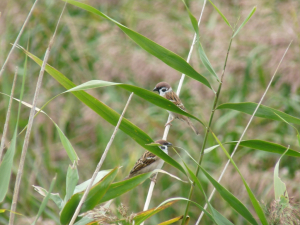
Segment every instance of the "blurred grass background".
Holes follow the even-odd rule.
[[[233,25],[239,16],[241,22],[256,4],[257,11],[233,42],[227,65],[224,82],[219,103],[251,101],[258,102],[289,42],[294,40],[281,66],[275,81],[267,95],[263,104],[299,117],[300,109],[300,94],[299,90],[300,78],[300,2],[296,0],[227,0],[223,1],[213,1]],[[132,84],[151,90],[158,81],[167,81],[176,89],[181,74],[147,53],[134,43],[112,23],[72,6],[68,6],[63,16],[48,62],[76,84],[96,79]],[[193,31],[186,11],[181,1],[88,0],[84,2],[95,7],[121,23],[186,58],[193,38]],[[64,196],[66,172],[70,162],[60,142],[59,137],[53,124],[47,117],[41,114],[35,119],[25,166],[17,211],[27,217],[17,216],[17,224],[28,224],[36,214],[42,198],[33,190],[32,184],[48,188],[53,177],[57,172],[57,182],[54,191]],[[114,127],[108,123],[70,94],[64,94],[50,103],[44,110],[60,127],[72,143],[80,159],[78,168],[81,182],[90,178],[113,131]],[[259,200],[269,203],[273,198],[273,168],[280,155],[240,148],[234,159]],[[29,42],[29,51],[42,58],[53,32],[64,2],[51,0],[45,0],[38,3],[20,40],[20,45],[26,47]],[[229,42],[231,31],[211,5],[207,2],[200,28],[201,42],[209,59],[217,73],[221,74]],[[34,1],[17,0],[2,0],[0,4],[1,15],[0,20],[0,62],[3,63]],[[155,139],[159,139],[163,136],[164,125],[167,119],[167,112],[135,96],[124,116]],[[144,150],[120,130],[105,160],[103,169],[109,169],[118,165],[123,166],[118,175],[119,180],[126,176]],[[286,145],[290,144],[292,149],[299,150],[294,129],[281,122],[255,118],[244,139],[260,139]],[[187,77],[183,86],[181,97],[188,111],[208,121],[214,94],[201,84]],[[230,111],[217,111],[213,124],[213,130],[222,141],[237,141],[250,116]],[[173,144],[187,149],[193,157],[198,158],[203,136],[195,136],[192,130],[178,121],[174,121],[168,139]],[[159,175],[150,207],[155,207],[165,199],[179,196],[188,197],[189,185],[175,181],[166,175]],[[281,176],[286,183],[290,195],[299,201],[300,183],[299,159],[284,156],[281,166]],[[16,48],[1,80],[1,92],[10,94],[15,66],[19,66],[19,71],[15,96],[19,96],[23,71],[24,53]],[[121,113],[129,94],[116,86],[87,91],[118,112]],[[142,210],[150,182],[148,181],[113,202],[117,205],[122,203],[128,207],[130,212],[137,212]],[[251,203],[237,173],[230,166],[221,183],[250,208]],[[225,155],[218,148],[204,157],[203,165],[217,179],[227,160]],[[48,100],[65,90],[50,76],[45,74],[37,106],[41,106]],[[31,103],[40,67],[29,59],[24,101]],[[247,224],[217,194],[213,199],[213,205],[226,217],[236,224]],[[148,224],[156,224],[184,213],[185,203],[180,202],[149,220]],[[7,197],[0,208],[10,208],[14,182],[24,137],[24,133],[18,140],[11,185]],[[40,224],[58,224],[58,209],[50,201]],[[212,80],[199,58],[195,50],[192,56],[191,65],[208,79],[216,87],[216,82]],[[0,94],[0,134],[2,131],[9,99]],[[200,14],[203,1],[188,1],[189,7],[197,19]],[[7,143],[11,139],[17,111],[17,103],[14,101]],[[27,124],[29,109],[23,106],[19,131]],[[191,205],[190,214],[191,220],[190,224],[194,224],[199,214],[199,209]],[[163,169],[176,175],[181,176],[172,166],[164,165]],[[0,224],[6,224],[8,220],[8,213],[0,214]],[[197,190],[193,197],[196,201],[204,203],[202,195]],[[208,194],[213,189],[203,176],[202,179]],[[181,154],[191,167],[195,169],[195,164],[181,152]],[[213,138],[209,136],[208,147],[216,144]],[[179,161],[175,153],[171,151],[170,155]],[[208,224],[209,220],[205,217],[202,224]],[[197,126],[203,134],[203,130],[198,123]]]

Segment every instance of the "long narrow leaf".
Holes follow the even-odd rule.
[[[211,3],[211,4],[219,14],[228,26],[232,29],[233,29],[230,24],[226,17],[222,14],[220,10],[215,6],[211,0],[208,1]]]
[[[196,71],[181,57],[169,50],[159,45],[151,40],[136,32],[121,24],[115,20],[109,17],[95,8],[83,3],[77,1],[69,0],[63,0],[69,3],[78,7],[107,19],[114,23],[127,35],[137,44],[149,53],[156,57],[171,67],[202,83],[211,89],[211,86],[205,77],[200,74]]]
[[[139,144],[144,148],[156,155],[162,159],[167,163],[173,166],[178,169],[185,174],[185,172],[181,165],[165,153],[159,148],[155,146],[147,146],[146,144],[155,142],[144,132],[138,127],[125,118],[124,117],[120,125],[120,130],[121,130],[135,140]],[[120,115],[112,109],[103,103],[92,96],[83,91],[76,92],[72,92],[72,94],[89,107],[93,110],[103,118],[115,127],[119,119]],[[63,86],[67,89],[75,88],[73,87],[77,86],[56,69],[48,65],[47,64],[45,70],[55,79]],[[19,46],[31,59],[41,66],[42,62],[39,58],[30,53],[20,46]]]
[[[249,20],[253,15],[256,10],[257,7],[255,6],[251,11],[249,14],[240,26],[235,32],[232,38],[236,36],[243,27]]]
[[[282,121],[281,120],[276,114],[277,114],[287,121],[287,122],[296,124],[300,125],[300,119],[296,117],[291,116],[285,113],[267,106],[261,105],[257,111],[255,115],[257,117],[265,118],[278,121]],[[217,109],[231,109],[242,112],[247,114],[252,115],[254,111],[257,106],[257,103],[249,102],[244,102],[242,103],[228,103],[222,104],[217,107]]]
[[[246,141],[241,141],[240,146],[251,148],[268,152],[280,154],[282,155],[285,152],[286,148],[287,147],[278,144],[261,140],[244,140]],[[300,152],[290,149],[286,152],[286,155],[296,157],[300,157]],[[236,145],[237,142],[228,142],[224,144]]]
[[[191,12],[188,7],[184,0],[182,0],[189,15],[189,17],[191,21],[193,27],[197,37],[197,44],[196,44],[198,48],[198,53],[199,51],[200,58],[202,62],[208,71],[220,82],[220,81],[209,60],[206,55],[204,50],[200,42],[200,36],[199,32],[198,23],[196,19]]]
[[[16,145],[17,131],[17,127],[16,127],[14,132],[12,140],[8,149],[4,156],[2,161],[0,165],[0,201],[1,203],[4,199],[8,190],[11,174],[12,167],[13,163],[13,160],[15,152]]]
[[[66,202],[70,199],[74,192],[76,186],[78,182],[79,178],[78,172],[77,168],[75,164],[72,165],[74,166],[71,166],[69,165],[67,173],[66,184],[66,194],[65,199],[64,201]]]
[[[45,208],[50,197],[51,193],[56,181],[56,176],[55,176],[52,181],[50,186],[49,191],[43,200],[41,205],[40,206],[38,213],[33,223],[31,224],[34,225],[35,225],[38,219],[41,215]]]
[[[285,152],[279,159],[275,166],[274,171],[274,188],[275,200],[280,200],[280,199],[282,196],[288,199],[288,194],[287,192],[285,183],[280,179],[279,174],[279,167],[280,161],[287,151],[288,151],[289,147],[288,147]]]
[[[81,212],[85,212],[92,209],[98,204],[109,188],[111,183],[112,183],[115,178],[119,168],[115,168],[96,184],[91,189],[81,209]],[[73,195],[63,208],[60,215],[60,223],[65,224],[69,223],[78,205],[80,200],[83,195],[83,192],[80,192]]]
[[[79,158],[71,143],[65,135],[61,130],[57,124],[53,121],[54,124],[56,128],[58,133],[63,146],[67,153],[72,163],[75,162],[76,162],[77,165],[78,163]]]
[[[258,225],[256,221],[253,217],[252,215],[246,207],[233,195],[225,188],[211,177],[203,167],[197,163],[197,162],[189,153],[188,155],[203,171],[205,175],[210,181],[223,198],[226,201],[241,215],[250,222],[252,223],[250,224]],[[232,223],[226,219],[222,218],[224,217],[214,209],[211,204],[208,200],[206,195],[199,180],[196,176],[190,169],[184,161],[182,160],[192,179],[201,192],[202,192],[209,207],[212,212],[212,215],[216,223],[221,225],[227,223],[227,224]],[[176,151],[175,149],[174,149],[176,153],[180,156]]]
[[[258,225],[258,224],[250,212],[242,202],[238,199],[224,187],[213,178],[203,167],[199,166],[202,171],[203,171],[204,175],[208,178],[211,183],[216,189],[225,201],[229,203],[229,205],[233,208],[242,216],[252,224]]]
[[[239,174],[242,179],[242,180],[247,191],[253,206],[260,220],[263,225],[268,225],[268,223],[265,215],[264,212],[255,196],[244,178],[237,166],[229,154],[223,146],[222,144],[213,132],[211,132],[215,139],[221,147],[225,154],[231,162]]]
[[[205,126],[205,125],[201,120],[194,116],[185,112],[178,107],[172,102],[162,97],[161,96],[150,91],[136,86],[126,84],[110,82],[105,81],[101,80],[91,80],[68,90],[65,92],[71,92],[83,90],[87,90],[100,87],[115,86],[117,86],[129,91],[129,92],[133,92],[140,97],[160,107],[176,113],[184,115],[195,119]]]

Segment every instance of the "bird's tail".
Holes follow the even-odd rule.
[[[186,121],[190,127],[191,127],[196,134],[197,135],[199,135],[199,133],[196,129],[194,125],[192,123],[188,117],[187,116]]]

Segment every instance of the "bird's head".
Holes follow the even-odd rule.
[[[173,145],[169,142],[164,140],[158,140],[154,142],[157,143],[161,145],[162,146],[159,146],[160,149],[164,151],[166,151],[170,145],[171,146]]]
[[[164,82],[159,82],[161,83],[156,84],[155,89],[154,87],[153,91],[157,91],[160,95],[163,95],[167,92],[172,91],[172,89],[170,85],[168,83]]]

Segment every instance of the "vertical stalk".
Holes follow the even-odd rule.
[[[59,18],[53,35],[50,40],[49,44],[46,51],[39,75],[33,100],[32,106],[29,117],[28,127],[26,132],[22,149],[21,157],[17,174],[16,181],[14,189],[13,198],[11,208],[9,223],[9,225],[13,225],[14,223],[15,214],[18,198],[20,187],[25,161],[26,156],[28,148],[29,140],[33,123],[37,101],[41,86],[42,86],[42,82],[45,69],[50,53],[52,45],[53,45],[58,26],[66,6],[66,2]]]
[[[120,116],[116,126],[112,135],[104,151],[91,179],[89,184],[84,193],[76,209],[75,213],[74,213],[70,222],[69,225],[73,225],[78,215],[83,204],[86,199],[89,192],[93,184],[96,177],[102,166],[108,152],[111,146],[117,132],[122,121],[124,115],[126,111],[134,93],[132,92],[129,97],[121,115]]]
[[[151,181],[147,196],[144,207],[143,211],[144,211],[148,210],[155,184],[155,182],[153,181]],[[187,58],[187,62],[189,63],[197,38],[197,34],[195,32],[192,44]],[[180,79],[176,94],[179,96],[183,83],[185,76],[185,74],[182,74],[181,79]],[[168,133],[170,129],[170,125],[167,125],[165,128],[163,136],[163,138],[161,139],[165,140],[167,139]],[[205,0],[204,1],[204,2],[200,16],[199,20],[198,21],[198,26],[199,26],[201,21],[205,6],[207,1]],[[168,123],[171,119],[171,118],[169,115],[168,119]],[[157,175],[156,173],[154,180],[156,180]],[[143,225],[144,225],[144,222],[140,224]]]
[[[1,164],[5,142],[8,126],[9,121],[10,117],[11,109],[12,100],[14,93],[15,86],[17,77],[18,67],[15,68],[15,73],[12,87],[10,97],[8,108],[7,112],[4,126],[3,130],[2,139],[1,137],[0,154],[0,164]]]
[[[204,139],[203,143],[201,148],[200,155],[198,163],[197,168],[195,175],[198,176],[200,168],[199,165],[201,165],[203,159],[204,153],[204,151],[206,144],[210,128],[211,128],[211,126],[215,111],[219,98],[223,82],[223,80],[227,63],[228,57],[230,51],[231,45],[233,38],[231,37],[229,45],[227,52],[226,57],[221,76],[221,81],[219,84],[218,89],[215,95],[214,102],[212,108],[210,117],[208,125],[206,128]],[[182,225],[184,225],[185,221],[189,208],[190,204],[190,201],[188,201],[186,207],[184,215],[182,222]],[[190,200],[192,196],[195,184],[195,182],[193,182],[191,186],[188,198]]]

